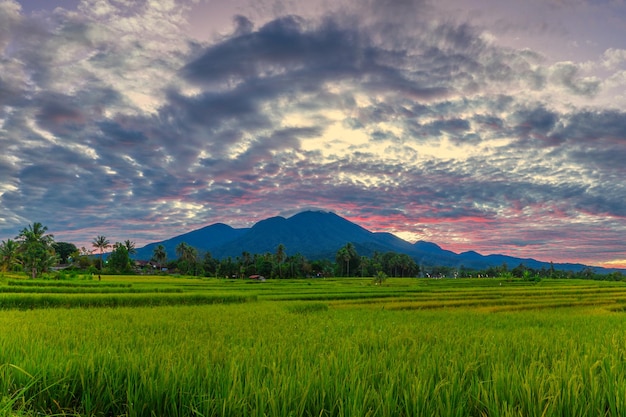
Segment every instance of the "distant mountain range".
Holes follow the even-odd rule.
[[[274,217],[260,221],[250,228],[236,228],[220,223],[215,224],[159,242],[155,242],[138,249],[133,258],[147,260],[152,258],[155,247],[160,244],[165,247],[169,259],[176,259],[176,245],[185,242],[194,247],[201,253],[210,252],[215,258],[234,257],[241,256],[242,252],[257,253],[275,252],[279,244],[283,244],[288,255],[300,253],[310,260],[323,259],[335,259],[336,251],[350,241],[360,255],[370,256],[376,251],[382,253],[391,251],[408,254],[420,265],[437,266],[463,267],[480,270],[506,263],[511,269],[520,264],[534,269],[549,268],[551,263],[531,259],[527,259],[495,254],[485,256],[473,251],[464,252],[459,254],[443,249],[435,243],[420,241],[412,244],[389,233],[378,233],[372,232],[331,212],[315,211],[305,211],[288,218]],[[570,271],[578,271],[588,267],[582,264],[554,264],[555,269]],[[595,267],[591,268],[598,272],[610,272],[614,270]]]

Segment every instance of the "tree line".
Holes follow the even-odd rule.
[[[329,259],[310,260],[299,253],[289,254],[284,244],[279,244],[274,252],[258,253],[243,251],[240,256],[217,259],[209,252],[201,252],[184,241],[176,246],[174,257],[170,258],[163,244],[154,248],[151,261],[140,266],[131,258],[136,253],[135,244],[130,240],[112,243],[103,235],[96,236],[92,242],[92,251],[83,247],[79,249],[72,243],[55,241],[53,235],[48,232],[48,228],[40,223],[34,223],[22,229],[15,238],[0,242],[0,271],[26,272],[33,280],[59,266],[98,275],[99,280],[102,273],[125,274],[141,272],[146,273],[175,273],[194,276],[231,278],[262,277],[269,278],[346,277],[376,277],[376,281],[382,281],[387,277],[472,278],[482,277],[517,278],[534,281],[544,278],[565,279],[569,278],[619,280],[624,278],[621,273],[599,274],[588,268],[576,272],[556,270],[551,263],[549,268],[533,269],[520,264],[510,270],[506,264],[481,270],[475,270],[461,266],[455,267],[428,265],[419,265],[407,254],[391,252],[375,252],[370,256],[360,256],[353,243],[347,243],[336,251],[334,262]]]
[[[97,236],[92,243],[93,248],[100,251],[100,257],[94,259],[92,250],[84,248],[78,249],[73,243],[65,242],[56,242],[53,235],[48,232],[48,228],[38,221],[23,228],[15,238],[0,242],[0,272],[25,272],[33,279],[37,278],[46,273],[51,272],[54,267],[69,267],[82,270],[89,273],[100,273],[104,271],[116,273],[128,273],[133,271],[133,263],[130,256],[136,252],[134,242],[127,240],[122,243],[118,242],[111,244],[105,236]],[[104,251],[110,248],[114,249],[109,255],[105,266],[103,259]]]
[[[376,276],[381,273],[386,276],[397,277],[415,276],[419,269],[414,260],[407,255],[390,252],[382,254],[376,253],[371,257],[359,256],[353,244],[348,243],[337,251],[334,264],[330,259],[310,260],[300,253],[288,254],[287,249],[283,244],[278,245],[275,252],[259,253],[242,252],[240,256],[218,259],[213,257],[209,251],[201,253],[194,247],[182,241],[176,248],[175,258],[170,259],[163,245],[155,246],[150,262],[143,267],[150,272],[179,273],[183,275],[240,278],[255,276],[262,276],[268,278],[295,278],[337,276]],[[40,223],[35,223],[23,229],[15,238],[0,242],[0,271],[26,272],[33,279],[51,271],[55,266],[61,265],[95,274],[100,278],[102,273],[129,273],[138,272],[132,257],[136,252],[135,243],[129,240],[112,243],[103,235],[96,236],[92,242],[92,251],[83,247],[79,249],[72,243],[55,241],[53,235],[48,232],[48,228]]]

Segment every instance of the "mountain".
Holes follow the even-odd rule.
[[[134,259],[151,259],[155,246],[162,244],[165,248],[169,259],[176,259],[175,247],[182,241],[198,249],[200,253],[210,252],[216,258],[241,256],[242,252],[257,253],[275,253],[279,244],[283,244],[288,255],[299,253],[311,260],[320,259],[334,259],[337,250],[350,241],[360,255],[370,256],[376,251],[382,253],[391,251],[410,255],[419,265],[434,265],[458,267],[462,266],[473,269],[484,269],[505,263],[512,268],[520,264],[537,269],[550,267],[551,263],[496,254],[492,255],[484,255],[471,251],[459,254],[443,249],[435,243],[421,241],[411,244],[390,233],[378,233],[372,232],[331,212],[315,211],[305,211],[288,218],[274,217],[260,221],[251,227],[237,229],[221,223],[215,224],[159,242],[152,243],[138,249]],[[587,266],[579,264],[554,264],[555,269],[578,271]],[[600,271],[611,271],[600,268],[593,268]]]
[[[288,254],[300,253],[310,259],[329,258],[334,259],[336,251],[348,242],[352,242],[359,253],[363,255],[371,254],[375,250],[391,250],[390,246],[396,247],[374,233],[333,213],[323,212],[306,211],[286,219],[282,217],[274,217],[258,222],[245,234],[215,250],[214,256],[219,257],[241,255],[242,250],[254,253],[275,252],[278,245],[282,243],[285,247]],[[396,238],[399,242],[408,243]]]
[[[148,260],[152,258],[155,248],[159,245],[164,245],[169,260],[177,258],[176,251],[176,246],[182,242],[185,242],[202,252],[211,251],[233,240],[246,233],[250,229],[236,229],[221,223],[217,223],[163,241],[151,243],[138,249],[133,257],[136,259]]]

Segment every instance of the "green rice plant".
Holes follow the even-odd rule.
[[[28,399],[25,395],[27,391],[33,387],[37,382],[36,378],[17,366],[9,364],[0,365],[0,374],[1,378],[0,389],[2,389],[2,394],[0,394],[0,416],[16,416],[28,406]],[[12,382],[16,371],[27,378],[25,382],[16,385]]]
[[[59,308],[84,308],[107,307],[125,307],[183,305],[245,303],[257,300],[254,296],[226,294],[204,294],[194,293],[190,294],[178,293],[112,294],[35,294],[31,293],[25,294],[0,294],[0,309],[14,309]]]
[[[102,288],[108,288],[112,287],[117,288],[128,288],[133,285],[130,283],[111,283],[107,282],[103,283],[99,282],[70,281],[59,281],[37,280],[8,280],[6,285],[13,286],[36,287],[78,287],[83,288],[87,287]]]
[[[123,278],[138,288],[185,288],[183,294],[52,294],[60,299],[118,298],[129,305],[66,309],[5,310],[0,315],[0,363],[11,363],[37,378],[31,387],[27,376],[15,371],[10,378],[0,378],[2,393],[23,390],[23,412],[66,415],[167,416],[450,416],[620,416],[626,403],[626,324],[621,314],[609,311],[623,286],[595,293],[579,283],[529,286],[455,285],[453,280],[432,285],[426,280],[388,280],[385,287],[373,288],[370,280],[315,280],[311,286],[296,282],[249,286],[243,281]],[[161,296],[168,298],[205,297],[239,297],[250,302],[160,305],[156,300]],[[526,305],[550,308],[492,312],[493,303],[508,303],[512,307]],[[300,290],[320,297],[319,301],[289,299]],[[440,303],[444,308],[406,309],[401,306]],[[152,305],[132,304],[131,299],[155,298]],[[326,293],[336,296],[353,294],[356,298],[324,300]],[[35,294],[5,294],[0,297],[42,296]],[[385,297],[371,297],[378,289],[385,293]]]
[[[329,308],[328,304],[320,303],[300,303],[296,304],[287,306],[287,310],[293,313],[301,314],[312,313],[322,311],[327,311]]]
[[[181,293],[184,291],[179,288],[142,288],[120,287],[102,287],[102,288],[87,286],[42,286],[30,287],[22,286],[14,287],[16,286],[0,287],[0,293],[29,293],[33,294],[37,293],[54,294],[124,294],[147,293]]]

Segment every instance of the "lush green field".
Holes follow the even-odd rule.
[[[0,415],[30,414],[135,416],[620,416],[626,409],[626,284],[619,282],[566,281],[446,280],[391,279],[379,286],[366,279],[339,279],[262,282],[131,276],[125,277],[103,276],[103,281],[31,281],[0,277]],[[6,288],[21,288],[19,293]]]

